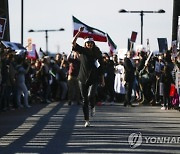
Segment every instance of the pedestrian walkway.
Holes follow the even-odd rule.
[[[124,107],[122,105],[96,106],[96,115],[91,120],[91,127],[84,128],[84,124],[83,115],[81,107],[77,105],[73,105],[69,106],[65,103],[55,102],[47,105],[43,104],[32,104],[32,108],[28,109],[22,109],[0,113],[0,154],[30,154],[50,154],[73,153],[149,153],[180,153],[180,112],[173,110],[163,111],[165,110],[160,110],[160,107],[148,106]]]

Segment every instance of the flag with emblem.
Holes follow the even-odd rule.
[[[75,36],[78,31],[80,27],[84,27],[83,33],[82,31],[79,37],[84,38],[88,37],[92,37],[94,40],[95,41],[104,42],[108,42],[108,44],[110,48],[110,53],[113,53],[117,47],[116,46],[116,45],[112,40],[108,34],[98,29],[92,27],[80,21],[80,20],[73,16],[73,24],[74,28],[73,32],[73,36]]]
[[[92,37],[95,41],[103,42],[107,42],[106,33],[105,33],[102,31],[95,28],[89,26],[79,20],[73,16],[73,24],[74,28],[73,35],[74,37],[75,35],[78,31],[80,27],[84,27],[84,31],[81,33],[79,37],[84,38],[88,37]]]

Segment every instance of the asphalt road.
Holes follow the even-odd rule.
[[[72,153],[143,153],[141,154],[148,153],[180,153],[180,112],[175,110],[161,110],[159,106],[145,106],[125,107],[120,104],[110,105],[96,106],[96,116],[91,118],[91,127],[85,128],[81,106],[75,105],[68,106],[67,103],[58,102],[54,102],[49,104],[32,104],[31,109],[24,109],[24,108],[6,112],[0,112],[0,154],[49,154]]]

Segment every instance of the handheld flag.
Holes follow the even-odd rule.
[[[110,54],[112,55],[116,49],[118,47],[116,45],[112,40],[108,34],[107,33],[107,38],[108,44],[110,48]]]
[[[87,25],[87,24],[84,23],[79,20],[73,16],[73,24],[74,28],[73,35],[74,37],[78,31],[80,27],[84,27],[84,31],[81,33],[79,37],[84,38],[88,37],[92,37],[94,40],[95,41],[104,42],[108,42],[108,44],[110,48],[110,53],[113,53],[114,51],[117,47],[108,34],[100,30]]]
[[[106,34],[102,31],[95,28],[89,26],[85,24],[73,16],[73,20],[74,30],[73,35],[74,37],[77,32],[78,32],[79,28],[83,26],[84,27],[84,31],[81,33],[79,37],[84,38],[88,37],[92,37],[94,40],[95,41],[103,42],[107,42]]]

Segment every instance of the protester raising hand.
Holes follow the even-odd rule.
[[[80,27],[78,32],[76,34],[73,39],[72,44],[73,49],[72,50],[80,54],[80,68],[78,77],[79,85],[80,90],[82,98],[83,110],[85,123],[85,127],[86,127],[90,126],[89,119],[89,104],[91,108],[91,116],[94,116],[95,112],[95,104],[96,102],[95,97],[98,85],[100,80],[101,80],[103,87],[104,85],[104,78],[103,73],[104,75],[103,66],[103,62],[102,53],[98,47],[96,46],[94,41],[93,38],[86,38],[84,41],[84,45],[82,46],[78,45],[76,42],[81,33],[84,29],[84,27]]]
[[[84,29],[84,27],[80,27],[78,31],[74,37],[72,43],[73,47],[77,46],[76,45],[77,38],[79,37],[81,33]]]

